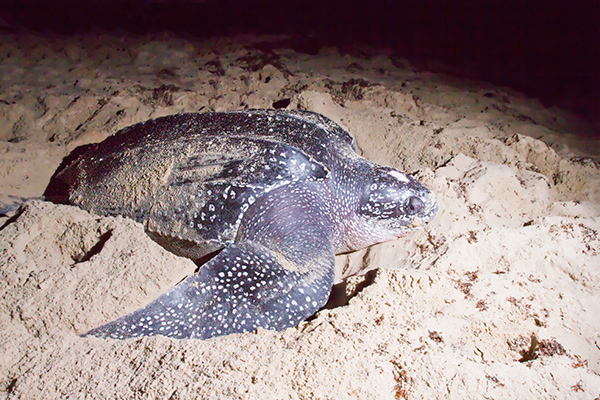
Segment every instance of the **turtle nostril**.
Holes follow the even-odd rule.
[[[409,215],[413,215],[418,213],[424,208],[424,204],[422,200],[417,197],[413,196],[412,196],[408,198],[406,205],[406,210]]]

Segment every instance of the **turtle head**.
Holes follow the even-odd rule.
[[[392,168],[378,166],[370,170],[358,201],[356,213],[352,223],[346,233],[346,247],[350,250],[355,250],[373,244],[395,239],[400,237],[411,231],[421,228],[434,217],[438,209],[436,198],[432,193],[415,179]]]

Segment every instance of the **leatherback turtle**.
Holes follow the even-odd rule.
[[[318,114],[306,111],[245,110],[232,112],[189,113],[159,118],[125,128],[102,142],[77,148],[57,169],[45,193],[46,198],[56,202],[72,204],[99,215],[123,215],[142,223],[150,237],[173,253],[201,261],[196,272],[146,306],[90,331],[84,335],[121,339],[140,336],[162,335],[174,338],[204,338],[255,330],[258,326],[276,331],[292,327],[313,314],[327,302],[334,279],[334,255],[396,238],[422,226],[433,218],[437,210],[435,196],[413,178],[394,169],[376,164],[357,155],[352,137],[334,122]]]

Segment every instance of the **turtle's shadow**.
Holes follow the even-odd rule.
[[[362,281],[355,283],[351,286],[348,285],[348,281],[347,279],[333,286],[331,293],[327,302],[321,309],[332,309],[338,307],[347,305],[351,299],[360,293],[365,288],[373,283],[377,274],[377,270],[371,270],[362,276]]]

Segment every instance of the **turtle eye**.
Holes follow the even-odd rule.
[[[405,204],[405,209],[407,214],[409,215],[413,215],[417,214],[422,211],[425,205],[424,204],[422,200],[415,196],[410,196],[407,200]]]

